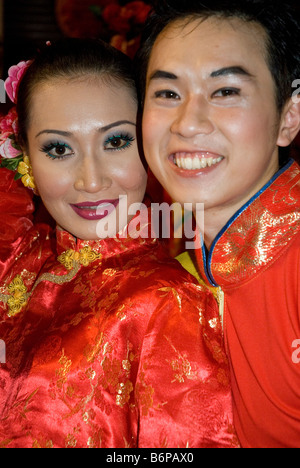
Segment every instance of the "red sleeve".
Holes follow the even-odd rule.
[[[203,291],[199,285],[186,284],[179,288],[166,287],[158,290],[162,304],[157,308],[149,323],[143,344],[136,390],[136,394],[139,410],[139,447],[182,448],[233,448],[238,446],[233,424],[231,393],[229,378],[229,370],[223,342],[222,332],[217,305],[212,295]]]
[[[14,179],[14,172],[2,167],[0,170],[0,253],[2,253],[3,249],[9,249],[11,245],[19,239],[23,237],[32,226],[32,216],[34,209],[33,198],[33,194],[29,189],[25,188],[20,180],[16,181]]]

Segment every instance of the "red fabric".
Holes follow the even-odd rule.
[[[222,288],[225,294],[224,331],[231,368],[231,376],[234,401],[234,421],[239,439],[243,447],[300,447],[300,363],[293,361],[294,341],[300,339],[300,291],[299,287],[300,273],[300,170],[298,164],[294,163],[282,171],[268,187],[264,190],[230,222],[213,247],[209,262],[204,258],[200,251],[196,252],[202,276],[208,282],[209,277],[214,279],[214,283]]]
[[[17,236],[12,243],[3,242],[0,254],[0,337],[6,344],[6,364],[0,364],[0,447],[236,447],[237,443],[232,424],[232,408],[228,365],[225,353],[217,307],[211,295],[203,290],[181,267],[176,261],[168,257],[156,239],[111,239],[89,242],[77,240],[64,231],[53,232],[45,225],[37,225]],[[28,303],[14,316],[9,316],[11,309],[10,297],[16,305],[25,294]],[[60,257],[67,251],[75,256],[77,268],[67,269],[66,257]],[[93,255],[86,266],[78,263],[86,247],[91,248]],[[5,223],[6,216],[0,212],[1,222]],[[24,202],[16,195],[15,204]],[[20,285],[28,290],[18,289]]]

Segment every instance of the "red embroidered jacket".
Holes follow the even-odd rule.
[[[0,364],[0,447],[232,447],[237,445],[232,423],[232,410],[228,368],[217,307],[213,298],[187,274],[177,262],[169,257],[156,239],[109,239],[89,242],[74,239],[68,232],[57,230],[54,234],[46,224],[33,225],[29,217],[33,207],[29,193],[12,180],[12,174],[2,169],[0,183],[0,240],[0,338],[6,345],[6,364]]]
[[[291,161],[231,219],[216,238],[208,255],[204,250],[197,250],[198,264],[202,277],[208,285],[222,288],[224,295],[224,334],[231,367],[231,374],[234,402],[234,420],[239,439],[243,447],[299,447],[300,443],[300,239],[300,168],[295,162]]]

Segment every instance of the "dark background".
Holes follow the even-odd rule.
[[[95,6],[99,14],[105,6],[117,3],[122,6],[128,4],[128,0],[9,0],[0,0],[0,23],[2,23],[2,39],[0,36],[0,75],[3,80],[7,77],[8,68],[22,60],[27,60],[31,58],[39,47],[47,41],[54,41],[66,35],[78,37],[90,35],[93,37],[97,36],[109,41],[114,34],[118,34],[116,18],[111,15],[112,29],[101,21],[90,9],[91,5]],[[132,31],[127,32],[124,39],[130,40],[138,34],[140,25],[136,27],[136,22],[132,21]],[[300,163],[300,134],[294,145],[294,156]],[[1,104],[0,113],[4,114],[11,104],[7,101],[7,104]],[[300,11],[299,1],[295,1],[296,8]],[[152,0],[144,0],[145,4],[150,4]]]

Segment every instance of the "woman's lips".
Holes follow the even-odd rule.
[[[183,175],[188,176],[193,176],[199,174],[211,172],[217,166],[224,160],[223,156],[218,154],[206,151],[202,151],[192,152],[180,151],[182,152],[177,152],[170,155],[169,160],[172,164],[175,169]]]
[[[103,200],[95,202],[89,201],[76,204],[71,204],[72,209],[81,217],[88,220],[100,220],[104,218],[110,214],[115,210],[119,203],[119,198],[114,200]]]

